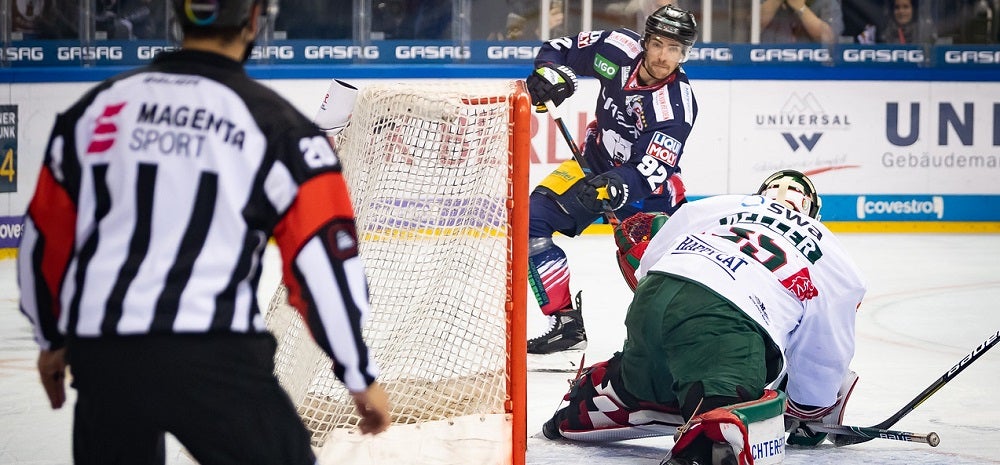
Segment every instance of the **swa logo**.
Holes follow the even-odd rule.
[[[117,132],[117,127],[114,121],[114,117],[118,115],[127,103],[123,102],[122,103],[106,106],[101,115],[96,118],[96,124],[93,135],[86,152],[88,154],[99,154],[105,152],[113,146]]]

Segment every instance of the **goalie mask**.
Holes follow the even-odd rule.
[[[614,236],[617,247],[616,257],[624,279],[631,289],[635,290],[637,283],[635,272],[638,268],[642,256],[649,242],[665,223],[670,216],[663,213],[654,213],[640,212],[622,221],[614,230]]]
[[[798,212],[803,213],[817,220],[820,219],[821,200],[811,180],[804,174],[795,170],[783,170],[770,175],[759,187],[757,194],[777,201]]]

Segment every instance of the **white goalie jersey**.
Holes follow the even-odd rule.
[[[855,341],[855,313],[866,291],[865,280],[836,237],[820,222],[786,207],[782,204],[759,195],[722,195],[691,202],[680,208],[652,238],[642,258],[636,277],[641,280],[647,273],[667,273],[700,283],[734,304],[763,327],[785,355],[785,369],[789,376],[786,393],[797,403],[818,406],[832,406],[854,353]]]

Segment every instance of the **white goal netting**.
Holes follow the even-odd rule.
[[[472,434],[490,438],[499,445],[485,448],[503,459],[510,455],[509,328],[511,273],[511,102],[516,83],[488,81],[470,84],[380,84],[362,88],[349,126],[336,141],[356,213],[361,254],[368,274],[372,313],[364,334],[382,371],[379,380],[389,394],[395,433],[412,429],[451,441]],[[331,372],[331,361],[314,344],[297,313],[289,306],[285,288],[278,288],[267,312],[268,324],[279,341],[275,372],[296,404],[317,448],[333,437],[356,435],[358,420],[351,397]],[[448,428],[467,423],[478,433],[448,432]],[[415,443],[424,449],[430,439],[419,436]],[[383,446],[400,448],[399,441]],[[355,450],[351,455],[373,455]],[[416,451],[401,451],[412,457]]]

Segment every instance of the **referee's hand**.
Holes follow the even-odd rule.
[[[37,365],[43,386],[50,401],[52,409],[59,409],[64,403],[66,399],[65,388],[66,367],[65,356],[65,348],[61,348],[53,351],[41,350],[39,354]]]
[[[363,434],[377,434],[387,429],[390,423],[390,419],[387,395],[381,386],[376,382],[369,385],[366,391],[357,393],[351,393],[355,403],[357,412],[361,417],[359,428]]]

